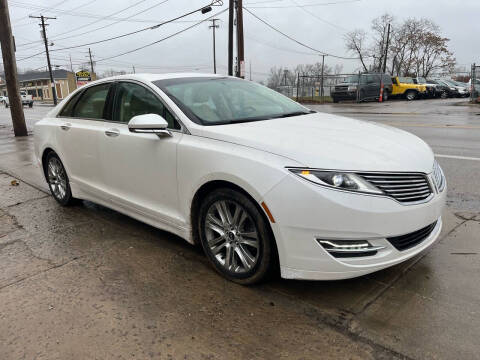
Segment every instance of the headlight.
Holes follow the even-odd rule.
[[[357,175],[352,173],[346,173],[334,171],[327,171],[304,169],[289,169],[291,172],[300,177],[316,184],[336,189],[349,191],[378,194],[383,194],[383,191],[372,185]]]
[[[433,178],[436,186],[439,193],[443,191],[445,187],[446,182],[445,177],[443,171],[437,161],[435,159],[434,163],[433,172]]]
[[[355,86],[348,86],[348,91],[356,91],[357,90],[357,86],[353,85]]]

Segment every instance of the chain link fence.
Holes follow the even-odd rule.
[[[322,103],[333,102],[332,94],[336,93],[337,98],[339,95],[341,100],[347,100],[360,102],[363,101],[377,101],[380,95],[380,88],[378,80],[375,86],[370,86],[370,92],[368,85],[363,83],[364,79],[363,74],[359,73],[332,74],[316,75],[298,73],[295,80],[290,85],[285,80],[282,85],[275,86],[273,89],[297,101],[307,103]]]

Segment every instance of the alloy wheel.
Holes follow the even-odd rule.
[[[52,191],[53,195],[59,200],[63,200],[67,193],[67,180],[66,173],[59,159],[55,157],[50,157],[47,167],[47,174],[48,182]]]
[[[259,234],[254,221],[244,208],[239,204],[230,200],[220,200],[213,203],[208,210],[205,219],[205,235],[208,245],[208,249],[219,265],[229,272],[238,274],[245,273],[254,268],[258,261],[260,253],[260,247]]]

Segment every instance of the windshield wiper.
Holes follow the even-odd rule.
[[[280,114],[276,116],[270,117],[273,118],[283,118],[297,116],[309,114],[317,112],[313,110],[311,110],[307,112],[303,111],[298,111],[289,113],[281,114]]]

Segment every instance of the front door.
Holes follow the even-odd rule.
[[[110,195],[110,200],[120,206],[125,207],[140,214],[163,222],[181,224],[183,219],[179,216],[178,207],[177,182],[177,146],[183,134],[179,131],[180,127],[166,108],[158,96],[151,90],[135,82],[122,81],[115,85],[116,91],[115,100],[113,106],[113,122],[105,124],[104,132],[99,143],[99,152],[104,184]],[[173,136],[159,138],[156,134],[133,133],[128,130],[128,122],[133,116],[151,113],[162,115],[168,122]]]

